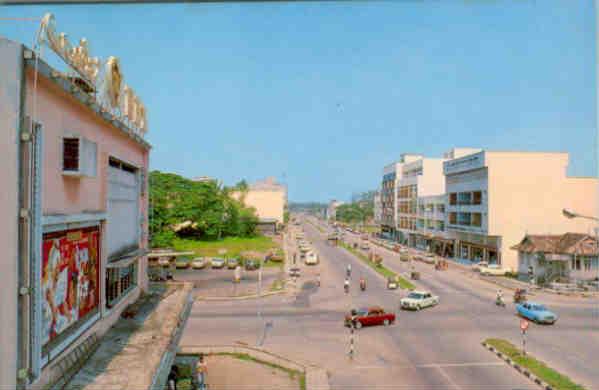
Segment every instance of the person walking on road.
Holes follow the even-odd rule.
[[[178,367],[173,365],[168,376],[168,382],[167,380],[169,390],[177,390],[177,386],[176,385],[178,377]]]
[[[204,360],[204,356],[200,353],[199,359],[196,365],[196,373],[198,385],[198,390],[207,390],[206,381],[207,365]]]

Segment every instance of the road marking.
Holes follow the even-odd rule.
[[[457,385],[451,378],[443,369],[441,366],[436,366],[436,367],[444,378],[448,381],[451,386],[458,390],[461,390],[460,386]]]

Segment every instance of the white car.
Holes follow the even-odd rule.
[[[488,267],[488,263],[485,261],[481,261],[473,266],[473,271],[478,272],[480,272],[482,268],[484,268]]]
[[[191,265],[193,269],[202,269],[206,267],[208,263],[208,262],[205,258],[201,257],[199,257],[193,259]]]
[[[433,295],[429,292],[423,291],[412,291],[407,297],[400,300],[400,305],[402,309],[420,310],[426,307],[431,306],[436,306],[439,302],[439,297]]]
[[[510,270],[501,268],[498,264],[491,264],[485,267],[480,267],[480,271],[481,275],[502,276],[503,276]]]
[[[305,257],[305,264],[308,265],[317,265],[319,262],[318,256],[313,252],[311,251],[307,253]]]
[[[163,267],[168,268],[166,267],[170,267],[170,258],[168,257],[160,257],[158,261],[158,264]]]
[[[366,250],[370,249],[370,244],[369,246],[368,242],[364,242],[361,244],[361,248],[362,250]]]
[[[421,256],[422,261],[428,264],[434,264],[436,260],[436,256],[433,254],[427,254],[422,257]]]

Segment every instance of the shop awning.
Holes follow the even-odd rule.
[[[111,261],[107,263],[106,268],[122,268],[128,266],[139,259],[139,257],[147,255],[150,251],[146,249],[138,249],[123,255],[118,258]]]

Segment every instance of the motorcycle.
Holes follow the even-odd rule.
[[[362,291],[365,291],[366,287],[366,281],[363,279],[361,279],[360,282],[360,287]]]
[[[503,298],[499,297],[497,297],[495,303],[497,306],[504,307],[505,309],[506,305],[504,301]]]
[[[345,292],[346,294],[349,293],[349,284],[345,284],[344,287]]]

